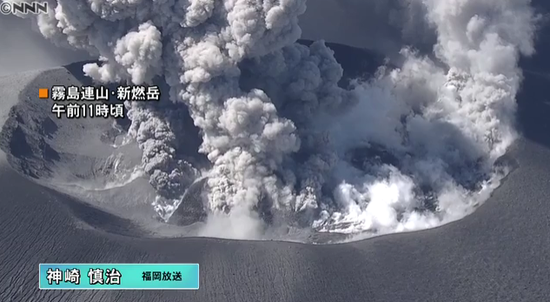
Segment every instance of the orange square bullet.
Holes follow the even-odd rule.
[[[49,90],[46,88],[40,88],[39,91],[39,98],[42,99],[48,99],[49,97]]]

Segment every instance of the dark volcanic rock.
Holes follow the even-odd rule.
[[[184,195],[180,204],[174,213],[173,213],[168,222],[171,224],[182,225],[188,225],[192,224],[196,222],[202,221],[206,218],[207,214],[203,203],[203,199],[201,196],[203,189],[206,184],[207,178],[204,178],[199,180],[194,183],[189,187]]]
[[[13,107],[10,113],[9,117],[0,133],[0,148],[7,153],[11,164],[17,167],[26,174],[34,178],[46,176],[51,173],[50,165],[61,158],[58,153],[47,140],[57,129],[57,125],[46,115],[42,116],[26,115],[20,114],[21,107]]]

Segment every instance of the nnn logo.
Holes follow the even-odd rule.
[[[48,2],[9,2],[5,1],[0,4],[0,13],[4,15],[19,14],[33,14],[48,13]]]

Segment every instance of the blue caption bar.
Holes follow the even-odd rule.
[[[157,264],[147,263],[115,263],[111,264],[93,263],[70,264],[64,263],[56,264],[39,264],[39,288],[45,290],[88,290],[92,289],[101,290],[199,290],[199,264],[173,264],[161,263]]]

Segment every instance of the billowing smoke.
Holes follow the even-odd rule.
[[[50,14],[36,16],[41,33],[58,44],[67,44],[100,56],[101,64],[88,64],[83,69],[87,75],[100,82],[150,83],[158,76],[170,86],[170,98],[177,110],[135,103],[127,105],[132,123],[129,133],[143,150],[143,166],[158,194],[155,206],[162,218],[169,219],[188,189],[205,177],[204,212],[209,213],[210,221],[206,234],[220,236],[223,228],[234,237],[258,236],[267,225],[354,233],[364,231],[375,234],[432,227],[464,216],[487,197],[502,175],[495,163],[514,139],[515,96],[521,81],[521,72],[517,66],[519,56],[532,54],[535,17],[528,0],[431,0],[403,1],[417,13],[425,11],[427,23],[438,34],[433,56],[425,57],[406,47],[402,49],[403,64],[397,68],[382,67],[374,79],[356,81],[352,88],[338,87],[343,72],[332,52],[321,40],[308,47],[295,43],[301,34],[297,18],[306,11],[306,0],[59,0],[52,1]],[[203,140],[199,150],[208,158],[209,164],[206,168],[180,156],[178,150],[187,145],[180,120],[191,117]],[[211,227],[221,217],[223,227]]]

